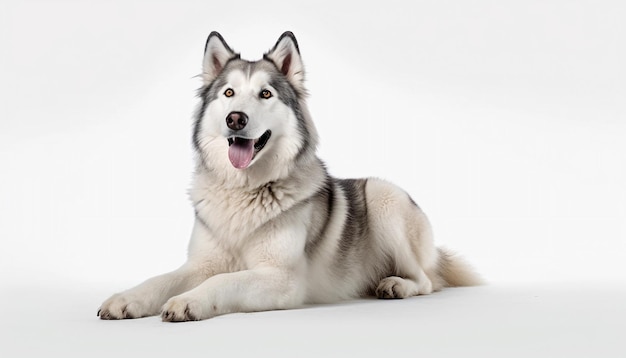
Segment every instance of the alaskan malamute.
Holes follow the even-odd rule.
[[[103,319],[136,318],[161,314],[163,321],[201,320],[226,313],[286,309],[312,303],[327,303],[367,296],[390,299],[431,293],[447,286],[475,285],[480,280],[465,263],[447,251],[435,247],[427,217],[405,191],[381,179],[338,179],[331,177],[316,154],[318,136],[306,105],[305,74],[297,42],[291,31],[282,34],[273,48],[256,62],[242,60],[217,32],[212,32],[206,41],[202,72],[203,85],[199,91],[200,100],[193,131],[193,145],[197,154],[197,165],[190,194],[195,212],[195,223],[189,245],[187,262],[175,271],[154,277],[129,290],[114,295],[103,303],[97,314]]]

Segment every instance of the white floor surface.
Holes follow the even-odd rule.
[[[626,287],[622,285],[530,285],[508,286],[494,284],[481,287],[447,289],[439,293],[402,300],[360,300],[331,305],[314,306],[296,310],[227,315],[199,322],[183,323],[164,323],[157,317],[120,321],[101,321],[96,316],[98,305],[113,291],[105,288],[51,286],[46,288],[12,287],[11,294],[2,297],[4,307],[11,307],[3,312],[3,343],[0,347],[0,357],[210,357],[218,356],[235,357],[351,357],[364,354],[370,357],[393,355],[414,357],[626,357]]]

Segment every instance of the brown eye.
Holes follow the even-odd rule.
[[[233,94],[235,94],[233,89],[229,88],[224,92],[224,95],[227,97],[231,97],[235,95]]]
[[[260,94],[260,97],[264,99],[268,99],[272,97],[272,93],[268,90],[264,89],[266,90],[262,90]]]

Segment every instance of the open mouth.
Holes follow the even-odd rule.
[[[256,155],[258,153],[265,147],[271,136],[271,131],[267,130],[262,136],[256,139],[250,139],[236,136],[228,138],[229,148],[229,159],[234,167],[238,169],[242,169],[247,168]]]

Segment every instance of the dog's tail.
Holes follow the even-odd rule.
[[[444,281],[443,284],[446,287],[469,286],[475,286],[484,284],[484,281],[480,275],[462,258],[455,253],[445,248],[437,248],[439,254],[438,269],[439,277]]]

